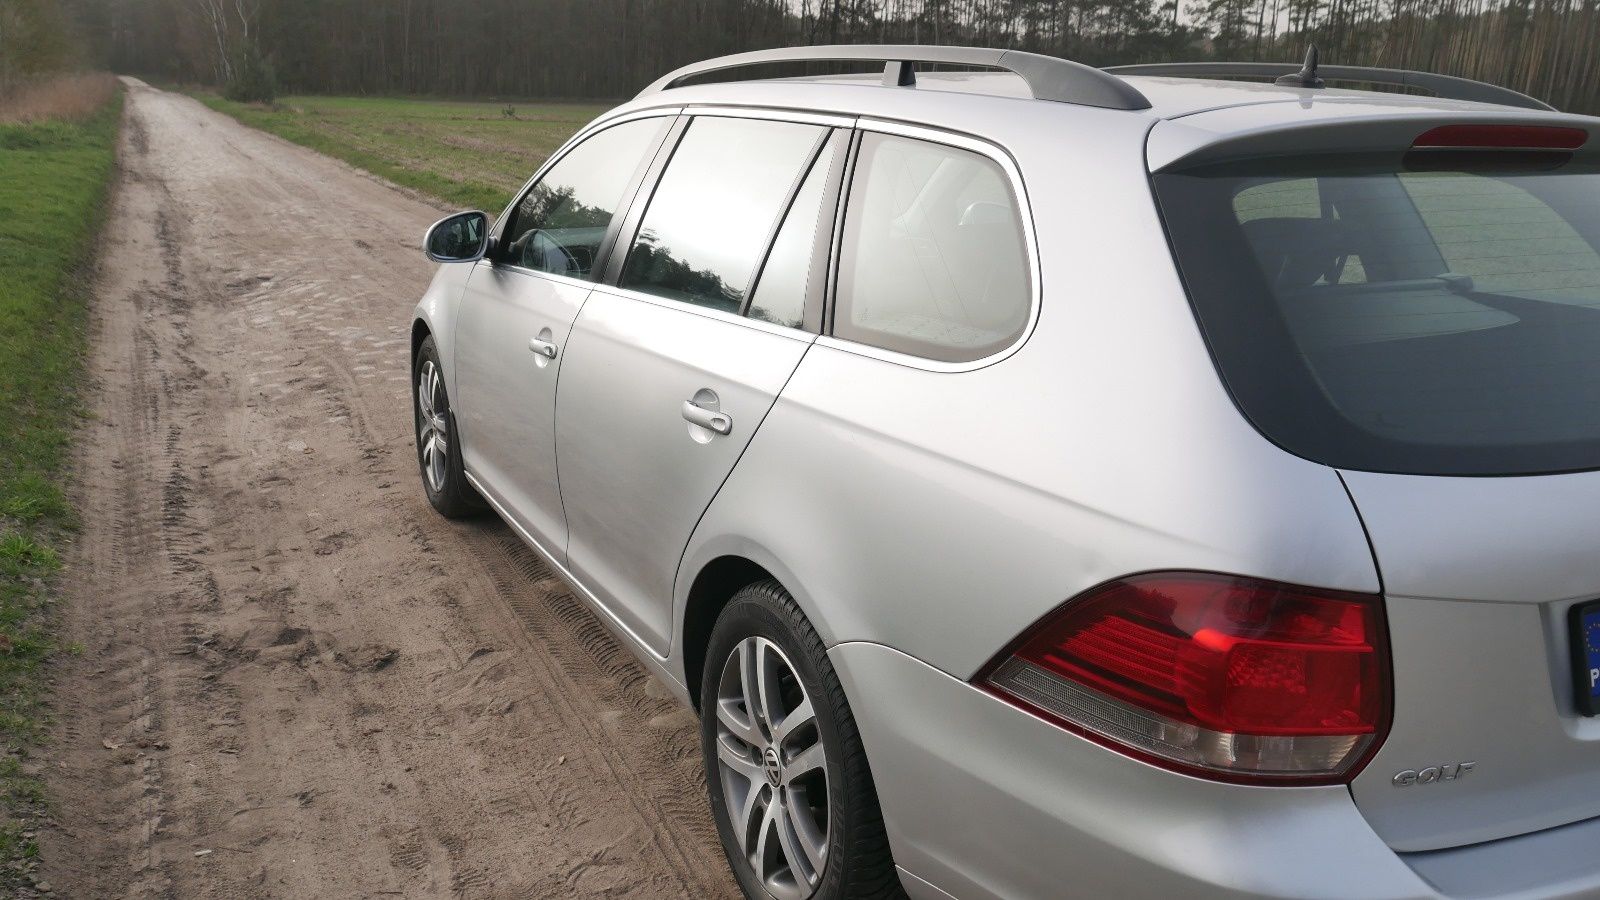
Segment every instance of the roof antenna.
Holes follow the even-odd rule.
[[[1294,86],[1312,88],[1319,88],[1324,87],[1324,80],[1317,75],[1318,59],[1318,51],[1313,43],[1308,49],[1303,66],[1298,72],[1284,75],[1276,79],[1275,84],[1283,86]]]

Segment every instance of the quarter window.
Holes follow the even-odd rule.
[[[946,361],[970,361],[992,354],[1014,341],[1027,325],[1031,303],[1027,253],[1018,206],[1001,167],[985,156],[955,147],[892,135],[865,133],[846,212],[833,333],[837,336],[891,350]]]
[[[606,233],[634,175],[671,120],[663,117],[633,120],[600,131],[566,154],[528,191],[514,209],[511,221],[504,233],[507,245],[500,258],[506,262],[534,270],[586,279],[597,277],[594,266]]]
[[[620,283],[621,287],[738,314],[759,260],[779,216],[826,129],[817,126],[754,119],[698,117],[689,125],[651,200],[625,264]]]

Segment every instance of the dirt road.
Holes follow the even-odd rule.
[[[120,181],[99,248],[90,420],[80,437],[77,500],[85,525],[68,564],[67,639],[82,645],[57,684],[61,723],[50,770],[61,824],[41,837],[55,894],[74,897],[729,896],[732,888],[706,809],[692,713],[677,706],[507,529],[494,521],[452,525],[430,512],[417,482],[407,391],[408,312],[431,273],[416,244],[438,210],[325,157],[239,125],[187,98],[130,81]]]

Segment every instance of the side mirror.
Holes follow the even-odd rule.
[[[489,217],[481,211],[468,211],[449,216],[433,224],[424,235],[423,248],[428,258],[436,262],[444,263],[476,261],[484,256],[488,243]]]

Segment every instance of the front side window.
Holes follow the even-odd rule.
[[[1600,468],[1600,171],[1558,156],[1480,153],[1415,153],[1408,155],[1253,161],[1156,176],[1155,184],[1187,286],[1221,374],[1240,407],[1264,434],[1298,455],[1343,468],[1439,475],[1511,475]]]
[[[505,262],[534,270],[586,279],[598,277],[594,267],[608,228],[636,172],[671,121],[666,117],[632,120],[598,132],[567,153],[534,185],[516,206],[504,234],[505,248],[500,257]]]
[[[1015,341],[1027,326],[1031,305],[1028,257],[1019,208],[1001,166],[983,155],[947,145],[872,132],[863,136],[846,210],[838,279],[834,335],[895,351],[946,361],[971,361],[993,354]]]
[[[738,314],[756,267],[797,180],[811,160],[826,129],[819,126],[757,119],[698,117],[688,126],[654,193],[624,265],[620,287]]]

